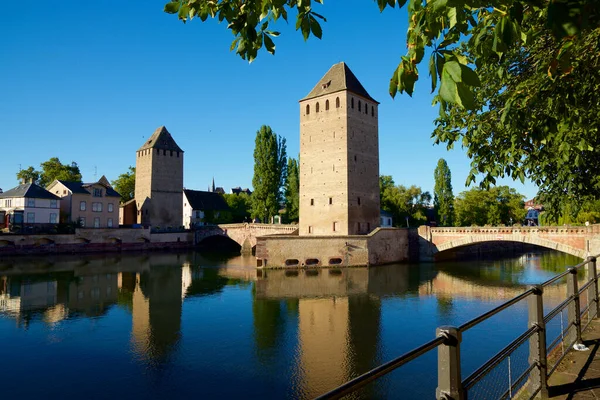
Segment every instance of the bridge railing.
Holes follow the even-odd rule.
[[[556,370],[559,364],[572,349],[583,346],[581,333],[600,313],[596,257],[588,257],[585,261],[541,284],[533,286],[519,295],[489,311],[457,327],[443,326],[436,329],[436,338],[394,359],[371,370],[322,395],[317,399],[338,399],[357,391],[364,386],[435,349],[438,349],[438,385],[436,391],[436,399],[509,399],[513,398],[528,399],[538,397],[547,398],[549,394],[548,379]],[[502,311],[510,309],[525,299],[528,303],[528,327],[515,339],[463,380],[461,372],[461,345],[463,333],[475,327]],[[567,278],[567,292],[565,300],[544,315],[543,292],[545,287]],[[579,288],[578,273],[581,269],[586,271],[586,282]],[[557,335],[550,338],[548,331]]]

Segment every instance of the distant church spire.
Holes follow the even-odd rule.
[[[210,191],[211,192],[215,192],[215,183],[214,178],[213,176],[212,183],[212,187]]]

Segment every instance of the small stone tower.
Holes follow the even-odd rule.
[[[171,135],[164,126],[160,126],[136,153],[136,167],[135,200],[137,208],[137,223],[157,227],[178,227],[182,225],[183,217],[183,151],[176,143]]]
[[[346,64],[342,62],[332,66],[307,96],[300,101],[300,212],[299,235],[345,235],[366,234],[379,226],[380,216],[378,130],[378,102],[370,96]]]

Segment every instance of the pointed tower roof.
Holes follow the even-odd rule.
[[[354,74],[344,62],[339,62],[341,63],[334,64],[320,80],[318,84],[313,88],[309,94],[299,101],[306,100],[328,94],[344,90],[347,90],[355,94],[363,97],[374,102],[379,103],[371,97],[359,81]]]
[[[162,126],[155,130],[155,131],[149,139],[137,150],[139,151],[147,149],[158,149],[175,151],[184,152],[176,143],[171,135],[168,131],[165,126]]]

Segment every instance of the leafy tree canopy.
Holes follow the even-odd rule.
[[[37,171],[31,166],[24,170],[19,171],[17,174],[17,179],[27,182],[31,181],[43,187],[47,186],[55,180],[82,182],[82,175],[76,162],[71,162],[71,164],[62,164],[57,156],[41,163],[41,171]]]
[[[121,200],[123,203],[128,201],[134,198],[135,194],[135,167],[129,166],[128,172],[121,174],[117,179],[112,181],[112,185],[117,192],[121,194]]]
[[[254,156],[254,173],[252,182],[254,190],[252,196],[252,217],[260,217],[263,222],[268,222],[270,216],[277,215],[280,208],[280,202],[283,197],[281,190],[284,184],[286,177],[287,164],[286,145],[286,140],[280,136],[276,135],[269,126],[263,125],[256,133]]]
[[[600,223],[600,200],[588,200],[581,202],[565,201],[560,204],[561,209],[556,212],[547,212],[552,211],[545,207],[545,212],[540,213],[540,225],[585,225],[586,223],[593,224]]]
[[[391,213],[393,217],[393,222],[395,226],[404,226],[407,222],[410,226],[423,225],[427,220],[426,210],[431,202],[431,196],[429,192],[423,192],[421,188],[413,185],[408,188],[402,185],[395,185],[391,176],[387,175],[380,176],[381,206],[382,209]]]
[[[427,58],[435,104],[439,104],[440,114],[433,137],[437,143],[463,144],[472,160],[472,169],[467,179],[467,185],[479,178],[483,187],[493,186],[498,178],[508,176],[522,181],[529,177],[546,195],[546,202],[557,204],[565,193],[580,198],[588,195],[600,197],[600,147],[598,131],[600,112],[597,94],[600,88],[600,0],[375,0],[379,9],[408,6],[407,51],[391,75],[389,91],[393,98],[398,92],[412,94],[421,63]],[[183,22],[197,16],[203,21],[210,17],[226,22],[235,38],[230,48],[243,58],[252,61],[263,46],[269,53],[275,54],[274,39],[280,34],[269,27],[277,21],[295,17],[295,27],[307,40],[311,34],[322,38],[321,22],[327,21],[314,7],[323,0],[173,0],[165,5],[165,12],[176,14]]]
[[[247,222],[250,220],[252,204],[251,201],[251,196],[246,193],[242,192],[238,194],[225,194],[223,195],[230,209],[231,216],[231,220],[225,222]]]
[[[461,192],[455,201],[456,223],[457,226],[479,226],[490,225],[495,226],[504,225],[509,226],[523,223],[527,212],[524,208],[524,196],[516,192],[516,190],[507,186],[498,186],[487,190],[479,188],[474,188],[468,191]]]

